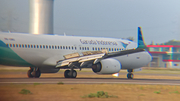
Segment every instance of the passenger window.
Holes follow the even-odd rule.
[[[51,49],[51,45],[49,45],[49,49]]]
[[[16,47],[18,47],[18,44],[16,44]]]
[[[110,51],[111,51],[110,47],[109,50]]]
[[[100,50],[100,48],[97,49]]]
[[[86,51],[86,46],[85,49]]]
[[[46,49],[48,49],[48,45],[46,45]]]
[[[114,48],[114,51],[116,51],[116,48]]]
[[[69,45],[69,49],[72,49],[70,47]]]
[[[96,50],[97,50],[96,46],[95,49]]]
[[[36,45],[34,45],[34,48],[36,48]]]
[[[35,46],[38,48],[39,48],[39,45]]]
[[[10,44],[10,47],[12,47],[12,44]]]
[[[89,50],[89,47],[87,47],[87,50]]]
[[[65,49],[65,46],[63,46],[63,49]]]
[[[76,46],[75,49],[76,51]]]
[[[24,48],[24,44],[22,44],[23,49]]]
[[[58,45],[58,50],[60,48]]]
[[[54,49],[54,46],[52,44],[52,49]]]
[[[60,49],[62,49],[62,46],[60,46]]]
[[[72,45],[72,49],[73,51],[73,47]]]
[[[55,46],[55,49],[57,49],[57,46]]]
[[[91,49],[94,50],[94,47]]]
[[[66,48],[67,49],[68,49],[67,45]]]
[[[84,50],[84,47],[82,47],[82,50]]]
[[[30,48],[30,45],[28,45],[28,48]],[[24,46],[27,48],[27,45]]]
[[[19,44],[20,49],[21,48],[21,44]]]
[[[113,52],[113,47],[112,50]]]
[[[31,45],[31,48],[33,48],[33,45]]]
[[[80,49],[81,51],[81,46]]]
[[[40,48],[42,48],[42,45],[40,45]]]

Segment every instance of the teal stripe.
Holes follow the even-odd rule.
[[[35,67],[33,65],[27,62],[15,53],[11,48],[7,47],[5,43],[4,42],[0,40],[0,64],[4,65],[17,66],[24,66],[33,67],[31,66]]]
[[[0,47],[6,47],[6,44],[4,42],[0,40]]]

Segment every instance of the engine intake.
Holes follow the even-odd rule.
[[[118,73],[120,71],[121,67],[121,63],[117,60],[112,58],[108,58],[108,59],[101,60],[99,63],[92,65],[92,69],[94,73],[101,74],[111,74]]]

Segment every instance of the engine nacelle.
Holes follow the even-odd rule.
[[[117,60],[112,58],[108,58],[108,59],[101,60],[99,63],[92,65],[92,68],[93,72],[97,73],[98,74],[111,74],[118,73],[120,71],[121,67],[121,63]]]

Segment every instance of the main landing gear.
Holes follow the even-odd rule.
[[[30,66],[30,70],[28,70],[27,74],[29,78],[34,78],[32,77],[39,78],[41,76],[41,72],[40,72],[39,68],[31,68]]]
[[[127,78],[129,79],[133,79],[134,77],[133,72],[132,74],[133,70],[134,69],[128,69],[127,72],[128,70]]]
[[[76,78],[77,74],[78,73],[74,70],[72,69],[70,70],[66,70],[64,73],[64,77],[67,78]]]

